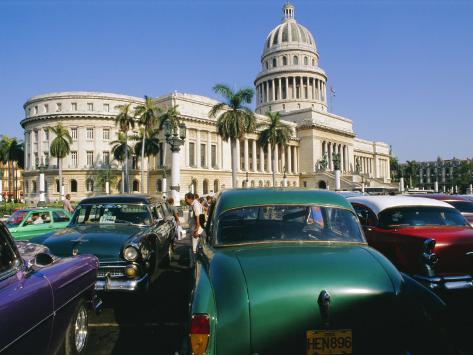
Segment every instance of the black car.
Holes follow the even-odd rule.
[[[161,266],[165,265],[170,258],[172,240],[177,226],[165,200],[145,195],[122,195],[120,196],[102,196],[83,199],[76,209],[68,227],[57,232],[32,239],[32,242],[44,244],[48,247],[51,253],[61,257],[82,254],[94,254],[99,260],[100,264],[95,287],[97,291],[130,291],[147,290],[150,284],[158,277]]]

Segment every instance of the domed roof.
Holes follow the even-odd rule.
[[[316,44],[314,38],[308,29],[296,22],[294,18],[294,6],[289,3],[286,3],[283,8],[284,17],[283,22],[272,30],[269,34],[266,40],[263,55],[274,49],[279,49],[281,46],[285,48],[290,47],[301,48],[315,52],[316,52]]]

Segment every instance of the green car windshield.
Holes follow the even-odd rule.
[[[151,216],[147,206],[139,204],[108,204],[88,204],[80,205],[77,207],[71,222],[72,225],[91,224],[118,224],[122,223],[126,224],[151,225]]]
[[[277,241],[313,241],[336,242],[365,242],[358,220],[353,212],[342,208],[313,205],[265,205],[263,206],[253,206],[229,210],[221,214],[217,223],[217,244],[230,244]]]
[[[8,228],[16,227],[20,225],[24,218],[27,213],[27,211],[21,210],[17,210],[19,211],[15,211],[8,219],[5,223]]]

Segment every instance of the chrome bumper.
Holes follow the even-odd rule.
[[[149,284],[149,280],[148,273],[139,279],[128,280],[118,279],[114,279],[107,277],[102,279],[98,279],[95,284],[95,291],[102,291],[106,292],[111,291],[119,291],[130,292],[143,291],[148,289]]]
[[[413,277],[419,282],[433,290],[458,290],[473,289],[473,276],[469,275],[447,276],[442,277],[438,276],[428,276],[414,275]]]

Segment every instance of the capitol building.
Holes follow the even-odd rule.
[[[267,35],[261,57],[261,70],[254,79],[257,121],[264,121],[266,111],[280,112],[285,123],[291,127],[293,134],[287,145],[275,149],[277,186],[291,186],[334,189],[334,153],[340,157],[341,189],[348,190],[361,188],[362,184],[370,186],[390,187],[390,149],[387,143],[364,140],[357,137],[351,119],[328,112],[327,97],[327,74],[319,65],[319,55],[314,37],[310,31],[296,21],[294,5],[286,4],[283,8],[283,21]],[[60,123],[68,129],[72,138],[71,153],[62,162],[65,191],[75,200],[106,192],[101,177],[106,172],[112,175],[111,193],[119,193],[121,183],[121,163],[113,160],[112,143],[118,137],[118,128],[115,124],[117,105],[130,104],[136,106],[145,103],[143,98],[100,92],[77,92],[71,91],[45,94],[32,97],[24,104],[25,116],[21,122],[25,136],[24,196],[28,203],[37,203],[39,196],[39,163],[49,161],[45,171],[45,194],[48,201],[60,200],[57,161],[49,158],[50,145],[54,137],[51,128]],[[231,187],[231,174],[230,143],[221,139],[216,130],[216,118],[209,118],[209,111],[218,101],[202,96],[175,91],[155,98],[156,105],[164,111],[177,104],[180,116],[187,128],[187,136],[180,152],[180,192],[193,191],[203,195]],[[237,143],[238,170],[238,187],[272,186],[271,162],[273,149],[264,149],[257,144],[258,132],[248,134]],[[151,194],[164,193],[163,189],[170,186],[171,152],[162,133],[159,154],[143,161],[134,156],[129,159],[129,192],[141,192],[141,163],[145,169],[144,191]]]

